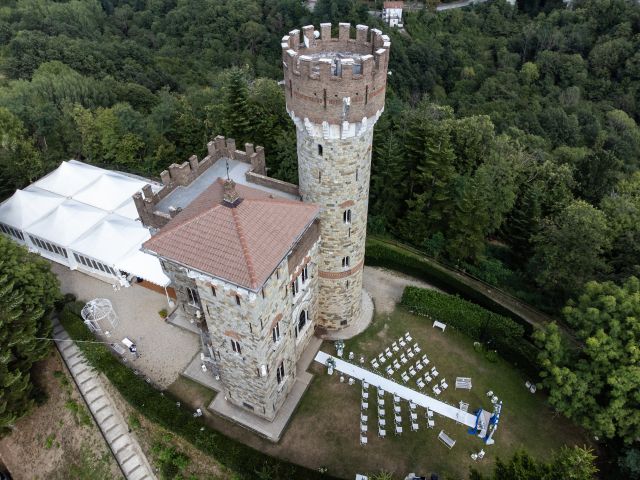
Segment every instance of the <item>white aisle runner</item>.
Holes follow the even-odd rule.
[[[476,417],[453,406],[425,395],[372,372],[321,351],[320,350],[314,359],[325,366],[327,358],[333,358],[336,363],[335,369],[357,379],[364,380],[375,387],[380,387],[391,394],[395,394],[404,399],[413,402],[421,407],[428,408],[434,412],[449,418],[470,427],[475,427],[476,423]]]

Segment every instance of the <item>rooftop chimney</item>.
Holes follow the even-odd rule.
[[[235,181],[228,179],[224,181],[224,187],[223,204],[228,207],[234,208],[241,203],[242,199],[237,192],[235,188]]]

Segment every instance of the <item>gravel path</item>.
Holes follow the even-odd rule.
[[[159,386],[165,388],[175,381],[200,349],[199,339],[197,335],[174,326],[160,318],[158,311],[164,308],[168,308],[165,296],[135,284],[129,287],[114,291],[111,285],[80,272],[72,270],[52,262],[52,269],[61,282],[61,290],[65,293],[70,292],[75,294],[79,300],[86,301],[95,298],[106,298],[111,301],[119,320],[117,327],[110,329],[110,336],[102,338],[108,343],[120,343],[125,336],[136,343],[140,358],[136,359],[132,354],[126,353],[125,357],[132,367],[141,372]]]
[[[363,284],[364,288],[371,296],[374,302],[377,313],[389,313],[393,311],[396,305],[400,300],[405,287],[408,285],[417,286],[423,288],[438,289],[432,285],[400,273],[382,268],[366,266],[364,268]]]

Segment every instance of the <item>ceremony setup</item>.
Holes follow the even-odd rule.
[[[457,441],[455,437],[461,434],[450,429],[451,423],[447,425],[437,425],[439,415],[467,428],[467,433],[478,437],[487,445],[492,445],[502,407],[502,403],[492,391],[486,393],[493,407],[492,412],[481,407],[470,414],[468,401],[460,400],[456,406],[438,398],[450,387],[446,379],[408,330],[369,360],[351,350],[344,360],[345,343],[341,340],[335,341],[336,356],[319,351],[315,360],[326,366],[328,375],[336,374],[340,382],[351,388],[360,388],[359,442],[362,447],[368,445],[373,438],[383,439],[390,435],[400,436],[424,429],[432,429],[440,442],[448,449],[453,449]],[[468,377],[455,377],[455,391],[471,391],[472,379]],[[470,455],[473,461],[481,460],[485,455],[484,449]],[[446,326],[438,322],[437,328],[444,332]]]

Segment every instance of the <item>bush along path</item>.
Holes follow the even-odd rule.
[[[52,319],[54,337],[56,341],[56,345],[79,390],[101,431],[120,467],[125,477],[129,480],[151,480],[156,478],[145,456],[136,439],[130,435],[127,424],[110,397],[103,387],[97,371],[89,365],[85,356],[80,349],[72,340],[56,318]]]
[[[117,359],[106,345],[94,343],[79,343],[78,344],[92,366],[103,373],[126,400],[137,410],[151,421],[182,437],[206,454],[212,457],[235,473],[237,479],[289,480],[294,479],[317,480],[336,480],[335,477],[269,456],[209,428],[198,418],[194,418],[191,411],[176,405],[178,399],[169,393],[158,391]],[[72,339],[89,341],[95,339],[85,326],[81,318],[73,310],[78,305],[68,304],[60,314],[60,322]]]

